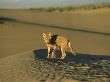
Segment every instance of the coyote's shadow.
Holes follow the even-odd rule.
[[[102,56],[89,54],[85,54],[77,53],[77,55],[75,56],[71,53],[70,52],[66,52],[67,55],[65,59],[64,60],[56,59],[48,59],[47,56],[47,52],[48,54],[47,49],[38,49],[40,50],[35,50],[33,51],[35,58],[44,59],[51,60],[49,61],[54,61],[54,62],[58,60],[65,62],[69,62],[73,61],[78,63],[83,62],[95,61],[100,60],[110,60],[110,56]],[[61,52],[58,50],[56,50],[57,57],[61,57]]]

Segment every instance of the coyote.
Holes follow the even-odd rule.
[[[71,45],[70,41],[65,38],[64,36],[58,35],[52,35],[51,32],[49,33],[42,33],[42,34],[44,41],[46,44],[48,48],[48,54],[47,58],[50,58],[50,56],[53,58],[55,58],[55,54],[54,53],[57,47],[58,48],[61,50],[62,54],[61,58],[59,59],[64,59],[66,56],[65,50],[68,46],[69,47],[71,51],[75,56],[76,54],[73,50],[71,46]],[[51,48],[53,48],[52,55],[51,52]]]

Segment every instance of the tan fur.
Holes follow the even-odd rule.
[[[48,54],[47,58],[51,58],[50,57],[51,53],[50,55],[50,49],[53,48],[54,49],[52,53],[52,56],[51,57],[54,58],[55,57],[54,53],[57,47],[58,48],[60,49],[62,53],[62,57],[59,59],[64,59],[66,57],[66,53],[65,52],[66,48],[68,48],[69,47],[71,51],[75,56],[77,54],[75,53],[74,53],[72,48],[71,45],[70,41],[65,38],[64,36],[58,35],[56,41],[56,45],[54,45],[48,44],[50,39],[51,39],[51,35],[52,37],[51,33],[45,33],[41,34],[43,35],[44,42],[45,42],[48,48]]]

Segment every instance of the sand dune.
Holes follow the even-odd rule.
[[[86,29],[71,28],[71,29],[67,27],[57,26],[53,26],[55,25],[50,24],[50,26],[47,24],[40,25],[35,23],[31,21],[29,21],[33,24],[27,24],[22,23],[5,21],[5,24],[0,24],[0,53],[0,57],[5,57],[9,55],[13,55],[18,53],[30,50],[42,48],[46,48],[46,47],[43,41],[42,37],[42,33],[45,32],[50,32],[50,31],[54,34],[59,34],[63,35],[72,42],[72,47],[76,48],[76,52],[81,53],[89,54],[104,55],[110,55],[110,38],[109,33],[103,32],[105,33],[101,32],[93,31],[89,31]],[[27,20],[26,22],[28,22]]]
[[[67,57],[74,60],[67,59],[62,61],[63,60],[57,60],[55,59],[51,60],[46,58],[47,54],[48,53],[44,53],[48,50],[44,49],[40,49],[42,50],[36,50],[36,53],[33,52],[35,51],[29,51],[18,54],[11,56],[10,56],[0,59],[0,82],[79,82],[84,80],[88,82],[93,82],[93,80],[97,81],[101,81],[108,82],[109,78],[109,67],[110,57],[107,58],[106,56],[104,57],[105,56],[99,57],[101,56],[91,56],[90,55],[90,59],[85,62],[82,62],[78,60],[75,60],[76,59],[81,58],[79,59],[84,59],[85,58],[84,54],[80,54],[77,56],[70,55]],[[100,79],[97,78],[97,76],[97,75],[102,75],[100,76],[98,76]],[[99,61],[98,57],[101,59]],[[97,74],[94,72],[97,71]],[[105,66],[104,68],[101,66]],[[78,61],[80,63],[77,63]],[[41,54],[42,51],[42,56]],[[90,61],[92,60],[92,62]],[[87,72],[88,71],[90,72]],[[92,57],[92,59],[91,58]]]
[[[61,77],[62,76],[58,76],[59,78],[57,79],[56,77],[56,80],[53,76],[53,74],[51,74],[52,70],[53,67],[48,67],[49,66],[48,64],[52,62],[43,61],[38,59],[37,61],[36,61],[32,52],[33,51],[29,51],[27,52],[26,52],[14,55],[15,56],[11,56],[4,58],[0,59],[0,82],[45,82],[43,81],[50,82],[58,82],[58,79],[61,78]],[[66,80],[62,78],[61,80],[63,81],[61,82],[69,82],[67,81],[74,82],[79,82],[75,80],[68,80],[66,81]],[[41,69],[38,69],[42,67],[40,66],[45,67]],[[46,71],[50,72],[49,75]],[[50,70],[51,68],[51,71],[48,71]],[[55,72],[54,69],[53,72]],[[47,68],[45,68],[46,66]],[[48,70],[46,69],[48,68]],[[53,81],[52,79],[53,77]]]
[[[90,54],[103,55],[110,55],[110,27],[110,22],[109,24],[110,18],[110,11],[109,9],[105,10],[107,9],[103,10],[91,11],[90,12],[88,11],[84,13],[80,12],[70,13],[56,13],[40,12],[28,10],[0,10],[0,18],[6,17],[4,18],[12,18],[11,23],[8,19],[8,21],[4,20],[4,23],[4,24],[0,24],[0,57],[5,57],[9,55],[13,55],[18,53],[34,49],[44,48],[47,47],[43,43],[42,36],[41,38],[42,32],[50,32],[50,31],[54,34],[62,34],[68,38],[72,43],[72,45],[77,51],[75,52],[82,53]],[[3,21],[1,21],[2,23],[3,23]]]

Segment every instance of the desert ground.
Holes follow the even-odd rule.
[[[105,9],[107,10],[90,11],[92,12],[87,11],[71,13],[62,12],[64,13],[56,12],[51,12],[53,13],[45,12],[40,12],[33,10],[0,10],[0,82],[37,82],[35,81],[42,82],[100,82],[101,79],[104,82],[109,82],[110,80],[110,72],[109,74],[110,68],[110,22],[109,24],[110,18],[110,9]],[[44,42],[43,43],[42,33],[44,32],[51,32],[54,34],[59,34],[63,35],[68,38],[71,42],[72,46],[77,51],[74,51],[78,54],[77,56],[73,56],[70,52],[70,50],[67,50],[67,54],[69,54],[66,60],[62,61],[58,60],[54,60],[46,59],[47,52],[47,48]]]

